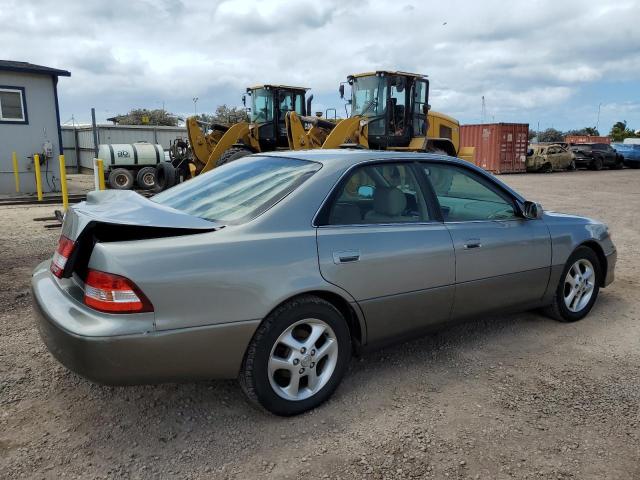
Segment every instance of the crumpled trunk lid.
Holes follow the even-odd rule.
[[[62,235],[75,242],[75,247],[62,276],[70,277],[74,271],[83,278],[94,246],[98,242],[128,241],[196,234],[214,231],[224,226],[190,215],[152,201],[132,191],[108,190],[90,192],[87,196],[87,200],[72,207],[66,212],[62,229]]]
[[[190,215],[152,201],[132,191],[122,190],[107,190],[103,191],[92,191],[87,194],[87,200],[72,207],[66,213],[62,232],[64,236],[75,241],[89,224],[96,222],[113,225],[123,225],[139,227],[186,230],[194,230],[195,233],[215,230],[221,226],[210,221]]]

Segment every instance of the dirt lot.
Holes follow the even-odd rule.
[[[281,419],[249,407],[235,382],[112,388],[95,385],[65,370],[47,353],[34,328],[28,286],[32,266],[51,255],[60,231],[45,229],[31,218],[50,214],[52,207],[0,207],[0,472],[1,478],[339,478],[352,480],[360,478],[605,479],[640,479],[640,294],[640,170],[502,176],[503,180],[547,208],[593,216],[609,223],[619,252],[616,282],[604,291],[590,316],[575,324],[559,324],[534,312],[482,319],[353,360],[349,373],[333,398],[317,410],[295,418]]]

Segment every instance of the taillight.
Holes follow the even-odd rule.
[[[65,236],[61,236],[59,240],[58,246],[52,260],[50,267],[51,272],[58,278],[62,277],[66,264],[75,246],[74,242]]]
[[[149,312],[153,311],[153,307],[151,303],[135,284],[128,279],[124,277],[113,274],[89,269],[85,284],[85,288],[84,303],[88,306],[100,311],[111,313],[132,313]]]

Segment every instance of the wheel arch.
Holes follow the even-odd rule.
[[[283,305],[301,296],[312,295],[322,299],[333,305],[341,314],[347,323],[351,337],[353,350],[357,352],[361,349],[365,336],[366,328],[363,317],[351,303],[346,298],[335,292],[327,290],[308,290],[310,291],[299,292],[285,299],[273,307],[264,318],[266,318],[274,311]]]
[[[601,269],[602,269],[599,281],[600,286],[603,287],[605,279],[608,266],[606,257],[604,251],[597,241],[593,240],[587,240],[578,245],[574,251],[581,247],[586,247],[591,249],[596,255],[600,264]]]

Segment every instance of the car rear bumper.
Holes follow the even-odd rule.
[[[54,277],[48,273],[48,263],[39,265],[32,278],[32,294],[37,326],[44,343],[56,359],[69,369],[93,381],[106,384],[135,384],[219,378],[236,378],[247,346],[258,325],[259,320],[171,330],[109,335],[109,330],[118,331],[122,320],[122,315],[95,315],[62,289]]]

